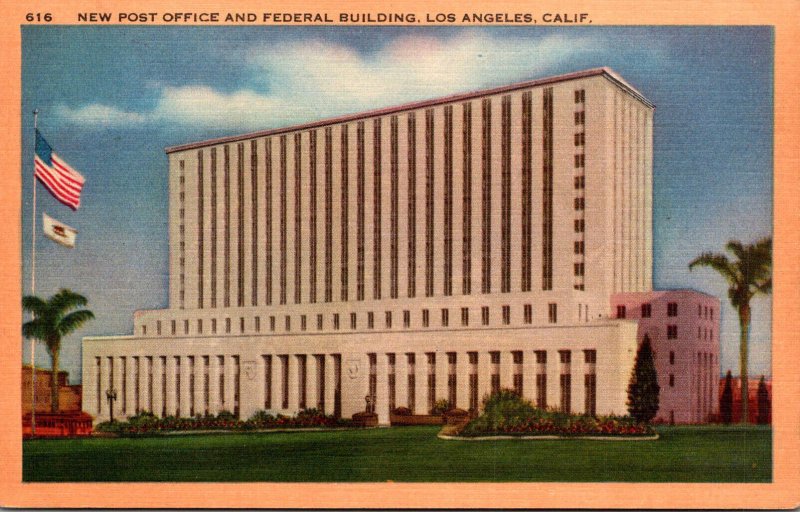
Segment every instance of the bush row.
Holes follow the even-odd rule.
[[[528,401],[521,398],[512,390],[502,390],[484,399],[484,412],[478,417],[471,421],[460,431],[460,435],[472,437],[487,435],[556,435],[560,436],[619,435],[638,436],[655,434],[654,428],[646,424],[638,422],[630,416],[595,416],[571,414],[551,409],[543,409],[535,407]]]
[[[145,411],[130,417],[125,422],[104,422],[97,425],[95,431],[117,433],[123,435],[136,435],[175,431],[210,430],[244,430],[290,428],[304,428],[350,426],[350,421],[336,418],[332,416],[324,414],[316,409],[306,409],[301,411],[295,416],[273,415],[263,410],[257,412],[247,420],[238,419],[235,415],[228,411],[222,411],[216,415],[200,415],[193,417],[179,417],[169,416],[161,418],[150,412]]]

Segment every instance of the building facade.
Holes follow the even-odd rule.
[[[442,397],[461,409],[478,410],[482,397],[498,388],[513,388],[536,403],[577,412],[624,414],[627,388],[641,324],[608,311],[611,297],[652,292],[652,104],[610,69],[602,68],[295,126],[167,148],[169,171],[169,308],[135,313],[133,336],[87,337],[83,344],[84,408],[99,418],[108,418],[105,389],[121,392],[114,415],[119,418],[141,410],[180,416],[230,411],[244,418],[261,409],[287,414],[312,406],[347,417],[364,409],[369,395],[383,424],[392,408],[403,406],[424,414]]]

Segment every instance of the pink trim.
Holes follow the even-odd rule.
[[[467,100],[483,96],[503,93],[521,89],[595,76],[603,76],[622,89],[630,94],[650,108],[656,107],[638,91],[608,67],[602,67],[550,77],[517,83],[500,87],[464,93],[459,93],[439,98],[408,103],[397,106],[370,110],[355,114],[350,114],[302,124],[253,132],[245,134],[218,138],[168,147],[164,150],[167,154],[219,144],[240,141],[258,137],[268,136],[321,127],[329,125],[396,113],[409,110],[414,110],[447,103]]]

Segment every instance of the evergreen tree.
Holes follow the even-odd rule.
[[[771,403],[765,380],[764,376],[762,374],[759,384],[757,393],[758,407],[757,424],[766,424],[770,422],[771,407]]]
[[[724,388],[720,398],[720,413],[722,422],[726,424],[732,423],[733,405],[732,377],[730,369],[726,375]]]
[[[639,422],[648,422],[654,418],[659,408],[659,396],[660,388],[658,384],[653,353],[649,337],[645,334],[644,338],[637,352],[635,363],[628,388],[628,412]]]

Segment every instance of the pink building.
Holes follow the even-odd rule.
[[[620,293],[611,296],[611,316],[618,319],[628,319],[638,322],[637,340],[641,343],[645,335],[649,336],[655,355],[655,362],[660,389],[660,408],[655,420],[672,423],[704,423],[717,418],[719,408],[718,391],[720,371],[719,360],[720,301],[716,297],[690,290],[673,290],[648,292]]]

